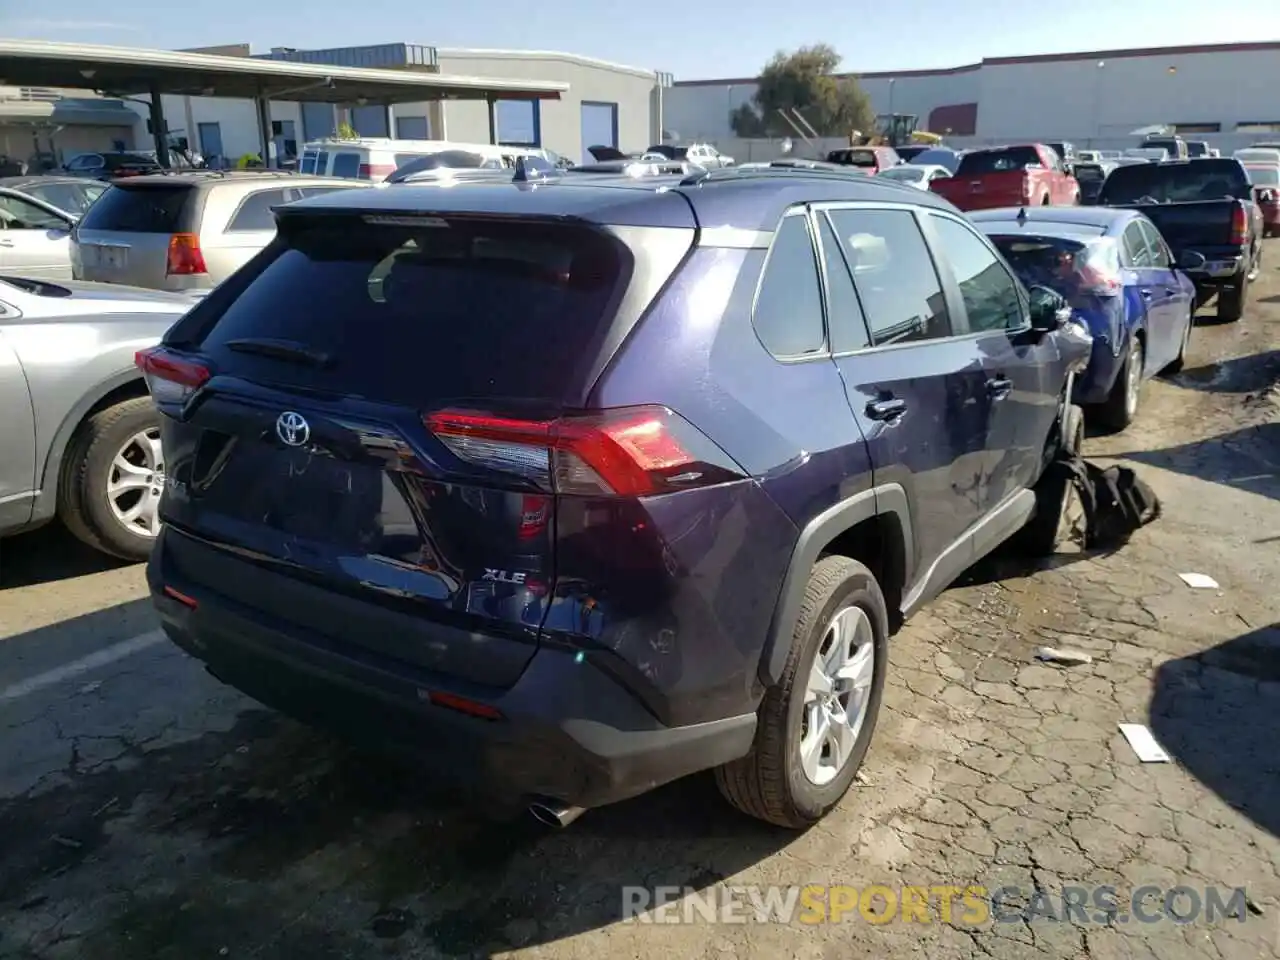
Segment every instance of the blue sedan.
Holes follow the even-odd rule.
[[[1089,367],[1076,378],[1074,399],[1102,424],[1118,430],[1128,426],[1138,413],[1143,381],[1159,372],[1175,372],[1182,368],[1191,335],[1195,308],[1194,284],[1174,261],[1171,252],[1153,223],[1140,213],[1120,209],[1080,207],[996,208],[970,213],[968,218],[990,238],[1025,284],[1048,286],[1067,298],[1078,317],[1087,323],[1095,339]]]

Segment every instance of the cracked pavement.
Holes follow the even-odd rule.
[[[493,820],[433,792],[425,776],[349,749],[260,708],[214,680],[167,642],[141,643],[130,655],[0,701],[0,958],[114,960],[503,956],[528,958],[677,957],[1087,958],[1250,960],[1280,955],[1280,625],[1274,588],[1280,552],[1280,240],[1241,324],[1198,326],[1187,371],[1147,386],[1140,421],[1126,433],[1089,439],[1088,455],[1133,463],[1163,498],[1163,516],[1109,556],[1061,555],[1037,570],[1005,553],[991,558],[906,625],[893,641],[883,714],[860,781],[826,821],[801,836],[772,830],[732,813],[706,777],[695,777],[636,800],[587,813],[568,830],[550,833],[527,819]],[[139,567],[117,567],[86,554],[54,530],[3,543],[0,571],[0,690],[154,628]],[[871,924],[853,915],[840,924],[622,924],[622,884],[691,887],[828,884],[1016,887],[1042,909],[1018,922]],[[1121,902],[1143,885],[1246,888],[1247,908],[1239,918],[1156,923],[1059,921],[1046,917],[1069,887],[1113,886]],[[1147,724],[1174,762],[1142,765],[1118,731],[1120,721]],[[1035,661],[1042,644],[1086,651],[1093,663],[1067,667]],[[1220,590],[1191,590],[1177,575],[1195,571],[1214,576]]]

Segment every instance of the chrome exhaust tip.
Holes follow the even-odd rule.
[[[567,805],[554,800],[546,799],[532,801],[528,806],[528,810],[535,820],[549,827],[560,828],[567,827],[585,812],[585,808]]]

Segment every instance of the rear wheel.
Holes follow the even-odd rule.
[[[1144,354],[1142,341],[1135,335],[1130,337],[1130,345],[1125,362],[1107,398],[1101,405],[1099,412],[1101,421],[1112,429],[1121,430],[1129,426],[1136,417],[1140,404],[1143,374]]]
[[[1185,365],[1187,352],[1190,344],[1194,322],[1194,310],[1192,310],[1188,319],[1181,341],[1178,353],[1174,360],[1165,367],[1163,374],[1175,374],[1181,371]]]
[[[1249,275],[1246,271],[1237,276],[1234,286],[1222,288],[1218,295],[1216,316],[1220,321],[1229,322],[1238,321],[1243,315],[1249,284]]]
[[[797,829],[812,825],[837,804],[847,791],[865,755],[876,724],[887,667],[888,616],[884,596],[872,572],[861,563],[843,556],[826,556],[812,570],[781,682],[766,693],[759,710],[756,740],[750,755],[716,769],[717,785],[731,804],[749,815],[774,824]]]
[[[164,461],[161,449],[158,415],[149,396],[128,400],[97,413],[82,426],[67,451],[59,498],[59,516],[72,534],[92,547],[127,560],[140,561],[148,557],[159,531],[158,503],[165,484]]]

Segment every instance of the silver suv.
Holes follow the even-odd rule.
[[[71,264],[74,278],[174,291],[208,290],[224,280],[270,242],[275,233],[274,207],[328,191],[368,186],[355,181],[268,171],[193,171],[180,173],[137,176],[115,181],[87,212],[71,236]]]

